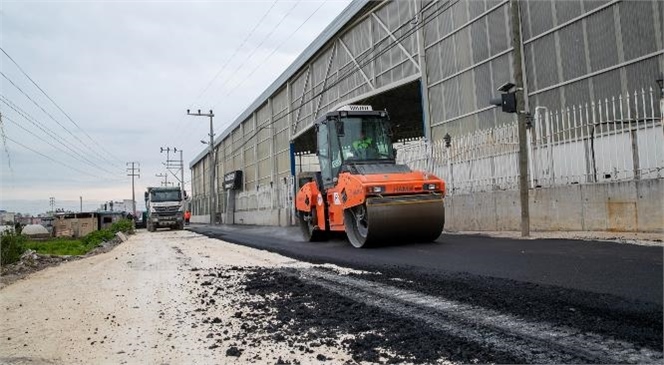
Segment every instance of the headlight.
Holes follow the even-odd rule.
[[[433,183],[427,183],[423,185],[423,190],[428,190],[432,191],[433,190],[437,190],[438,188],[437,184]]]
[[[370,193],[377,194],[382,193],[385,191],[385,187],[383,186],[371,186],[367,188],[367,192]]]

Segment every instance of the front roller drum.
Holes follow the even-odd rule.
[[[361,248],[389,243],[428,242],[436,240],[443,231],[445,219],[445,213],[443,196],[432,194],[428,195],[419,195],[392,197],[382,197],[368,198],[365,204],[344,210],[344,225],[350,243],[357,248]]]

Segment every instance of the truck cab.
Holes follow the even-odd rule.
[[[182,230],[184,227],[184,202],[186,198],[186,193],[179,188],[175,187],[149,187],[144,195],[147,215],[146,226],[149,232],[154,232],[157,228],[164,227],[168,227],[172,229]]]

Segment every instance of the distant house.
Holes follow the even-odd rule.
[[[53,222],[53,229],[55,237],[82,237],[90,233],[99,229],[99,218],[98,213],[66,213],[62,214],[57,214]]]
[[[8,212],[4,210],[0,210],[0,225],[13,225],[15,222],[15,213],[13,212]]]
[[[102,229],[109,228],[114,223],[124,218],[127,214],[120,211],[101,211],[96,213],[98,216],[98,229]]]

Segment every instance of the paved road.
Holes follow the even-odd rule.
[[[442,335],[458,339],[464,344],[482,344],[493,349],[479,358],[482,362],[561,363],[658,363],[662,357],[663,324],[662,301],[662,248],[613,243],[567,240],[536,240],[498,239],[479,236],[443,235],[436,243],[398,245],[362,250],[354,249],[341,237],[322,243],[302,242],[297,228],[192,226],[193,231],[212,237],[318,264],[333,264],[362,271],[345,276],[316,272],[300,272],[295,275],[310,286],[302,290],[302,281],[293,283],[288,273],[260,277],[255,285],[264,292],[308,297],[307,300],[328,301],[333,309],[361,304],[381,308],[382,317],[375,319],[378,323],[389,323],[407,318],[420,324],[408,331],[399,327],[385,332],[401,334],[394,343],[401,343],[411,335],[417,338],[422,349],[416,357],[428,362],[427,351],[433,348],[450,349],[453,345],[436,341]],[[301,321],[300,316],[293,316],[301,307],[288,298],[274,305],[283,309],[284,319]],[[337,325],[346,325],[348,321],[362,323],[375,312],[367,311],[361,316],[348,316]],[[461,346],[460,360],[468,361],[463,352],[482,353],[480,348]],[[338,312],[326,313],[313,313],[314,318],[337,318]],[[326,299],[331,291],[352,302],[343,304],[343,299]],[[422,323],[435,335],[418,336]]]
[[[615,243],[572,240],[529,240],[494,238],[479,236],[443,235],[437,242],[428,244],[411,244],[359,250],[352,247],[342,237],[321,243],[303,242],[296,228],[205,226],[190,226],[193,231],[232,242],[280,253],[284,255],[317,263],[332,263],[356,268],[376,270],[402,268],[401,272],[416,275],[440,276],[461,273],[479,277],[489,277],[577,290],[586,292],[608,294],[630,300],[635,300],[662,305],[664,248]]]

